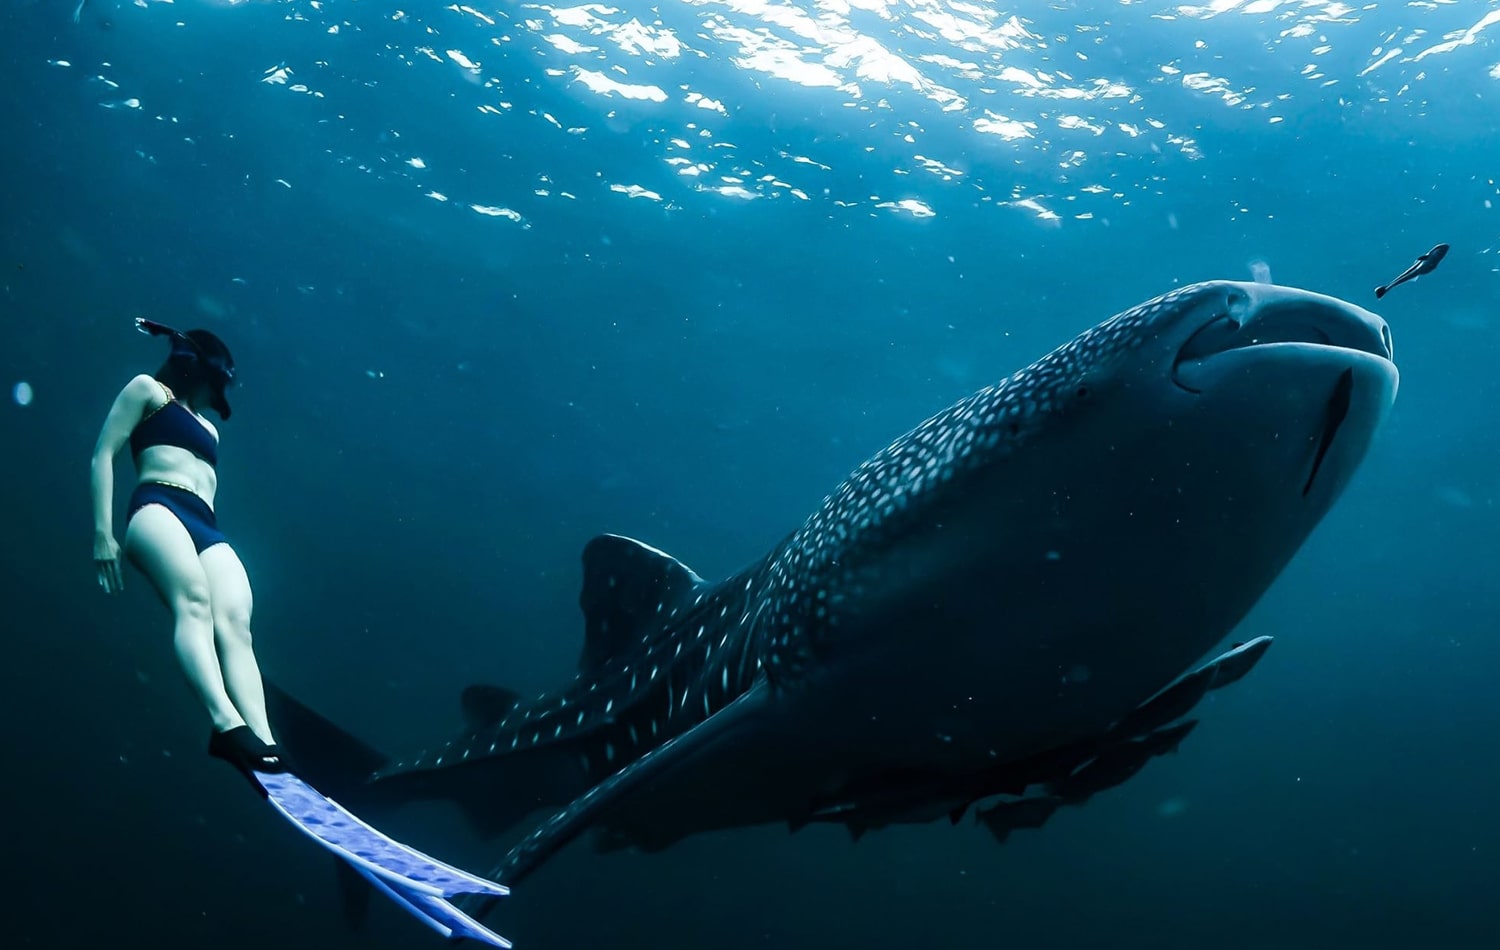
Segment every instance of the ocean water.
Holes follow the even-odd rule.
[[[857,464],[918,421],[1132,304],[1197,279],[1260,277],[1346,298],[1388,318],[1402,375],[1397,404],[1350,489],[1236,635],[1278,638],[1252,675],[1206,702],[1194,736],[1125,785],[999,845],[973,822],[894,828],[853,843],[836,827],[705,834],[655,856],[567,849],[486,919],[522,947],[707,948],[1477,948],[1494,946],[1500,877],[1497,520],[1500,276],[1500,2],[1291,2],[678,2],[602,4],[4,0],[0,8],[0,329],[0,437],[6,447],[3,597],[4,947],[428,947],[439,938],[379,901],[362,933],[345,926],[331,865],[203,752],[208,726],[177,675],[166,615],[137,572],[112,599],[94,584],[87,462],[118,387],[162,358],[132,317],[210,328],[230,341],[239,367],[234,420],[223,424],[218,512],[255,585],[257,651],[267,674],[384,749],[414,749],[459,726],[458,691],[475,680],[541,691],[570,676],[580,640],[578,553],[602,530],[641,538],[713,578],[762,555]],[[499,854],[434,814],[421,841],[482,869]],[[1453,248],[1435,273],[1375,300],[1372,292],[1440,241]]]

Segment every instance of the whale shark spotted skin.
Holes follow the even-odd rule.
[[[1265,652],[1269,637],[1239,644],[1191,673],[1263,595],[1348,485],[1397,393],[1390,330],[1379,316],[1333,297],[1262,283],[1215,281],[1179,288],[1108,319],[1024,368],[927,419],[859,466],[765,556],[725,579],[710,582],[667,554],[631,538],[602,534],[585,546],[580,604],[586,625],[577,676],[558,692],[526,701],[499,687],[470,686],[462,700],[468,728],[447,744],[395,762],[367,749],[342,761],[369,766],[368,779],[344,786],[374,806],[434,797],[457,802],[483,836],[526,827],[493,876],[512,886],[577,835],[592,830],[597,847],[657,850],[696,832],[766,823],[843,822],[855,835],[894,822],[957,818],[985,799],[978,818],[1000,838],[1126,779],[1153,757],[1173,750],[1194,725],[1180,720],[1206,692],[1241,677]],[[302,738],[289,713],[278,730],[296,758]]]

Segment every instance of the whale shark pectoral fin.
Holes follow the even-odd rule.
[[[1268,635],[1263,635],[1246,642],[1235,645],[1232,649],[1219,656],[1205,667],[1213,669],[1214,673],[1212,689],[1218,689],[1238,681],[1254,667],[1269,648],[1274,638]]]
[[[606,534],[594,537],[583,550],[583,581],[579,603],[585,619],[585,639],[579,662],[579,671],[587,673],[639,642],[641,638],[661,630],[677,609],[689,607],[696,597],[712,586],[681,562],[644,543],[618,535]]]
[[[1123,738],[1139,737],[1152,732],[1186,715],[1208,693],[1238,681],[1255,666],[1271,645],[1273,637],[1264,635],[1239,644],[1178,680],[1126,716],[1112,731],[1113,735]]]
[[[1191,710],[1214,687],[1215,671],[1211,663],[1179,679],[1154,697],[1131,712],[1111,731],[1114,735],[1126,739],[1147,734],[1180,718]]]
[[[768,699],[769,689],[765,683],[760,683],[697,726],[658,747],[594,786],[536,829],[510,851],[493,875],[509,884],[517,882],[593,824],[612,806],[633,793],[645,783],[656,780],[687,765],[710,748],[733,737],[753,721]]]

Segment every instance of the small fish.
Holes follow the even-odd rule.
[[[1449,244],[1438,244],[1434,248],[1417,258],[1413,264],[1396,278],[1386,285],[1376,288],[1374,292],[1377,299],[1382,298],[1391,289],[1403,283],[1434,271],[1449,250]]]

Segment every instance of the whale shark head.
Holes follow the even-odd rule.
[[[1227,487],[1237,481],[1229,460],[1243,457],[1241,479],[1276,485],[1298,484],[1304,497],[1321,488],[1315,507],[1326,508],[1348,482],[1395,397],[1398,379],[1390,329],[1381,317],[1342,300],[1308,291],[1260,283],[1219,281],[1186,286],[1118,315],[1043,359],[1028,372],[1047,375],[1061,371],[1066,380],[1047,387],[1074,405],[1075,415],[1096,425],[1116,425],[1119,440],[1138,432],[1159,432],[1164,425],[1179,431],[1162,443],[1182,453],[1182,463],[1215,469]],[[1260,438],[1269,433],[1284,447],[1270,452]],[[1156,474],[1169,477],[1170,451]],[[1078,405],[1089,401],[1106,406],[1102,411]],[[1286,496],[1286,505],[1302,504],[1297,497]]]
[[[1205,533],[1207,524],[1254,511],[1260,537],[1282,533],[1293,548],[1312,527],[1347,485],[1394,400],[1398,381],[1389,327],[1379,316],[1340,299],[1293,288],[1251,282],[1213,281],[1185,286],[1115,315],[1001,381],[931,417],[858,467],[805,523],[791,549],[786,570],[797,571],[893,552],[910,559],[910,546],[896,543],[943,520],[943,531],[993,536],[995,547],[1014,551],[1017,531],[1054,534],[1059,541],[1087,537],[1096,551],[1131,537],[1102,537],[1080,520],[1091,503],[1116,513],[1159,497],[1166,516],[1190,532]],[[1161,530],[1142,512],[1134,520],[1150,533]],[[961,556],[973,553],[950,541],[942,547]]]
[[[1155,441],[1154,452],[1139,470],[1152,479],[1178,482],[1179,491],[1199,490],[1210,503],[1227,509],[1255,497],[1264,497],[1264,516],[1284,515],[1287,520],[1315,524],[1347,485],[1394,400],[1398,382],[1390,328],[1379,316],[1342,300],[1302,290],[1259,283],[1219,281],[1187,286],[1119,315],[1043,360],[1069,366],[1072,403],[1093,402],[1105,408],[1076,409],[1082,427],[1093,428],[1095,438],[1119,443],[1137,437]]]
[[[770,676],[792,682],[813,671],[857,664],[849,682],[880,678],[882,695],[905,694],[903,713],[924,729],[920,708],[990,705],[989,713],[969,715],[975,742],[991,742],[997,723],[1028,716],[1051,717],[1053,735],[1087,733],[1137,704],[1226,636],[1276,579],[1350,482],[1395,397],[1397,385],[1390,330],[1380,317],[1347,302],[1303,290],[1257,283],[1217,281],[1184,286],[1110,318],[1008,377],[925,421],[859,467],[804,525],[782,556],[779,574],[796,580],[775,606],[781,625],[770,637]],[[932,689],[913,689],[896,658],[911,651],[913,631],[919,631]]]

